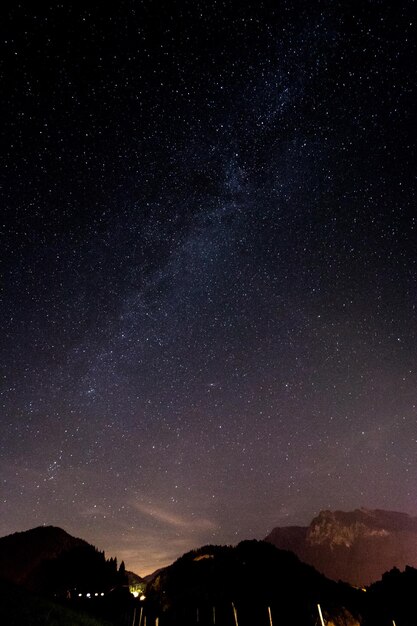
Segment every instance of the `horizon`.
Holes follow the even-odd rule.
[[[162,561],[155,562],[153,567],[149,566],[147,571],[145,564],[145,572],[136,568],[132,559],[133,565],[129,565],[129,561],[130,557],[129,553],[112,550],[100,544],[93,536],[89,537],[85,537],[60,526],[54,524],[44,523],[34,527],[14,531],[5,535],[0,535],[0,539],[6,536],[13,534],[23,533],[38,528],[47,527],[60,529],[75,538],[82,539],[95,547],[99,550],[104,552],[107,559],[115,557],[119,565],[124,560],[127,571],[131,571],[143,578],[149,576],[158,570],[169,566],[182,556],[191,551],[200,549],[207,545],[230,545],[235,546],[242,541],[249,540],[255,540],[262,541],[268,536],[270,532],[276,528],[290,528],[295,527],[308,528],[314,519],[329,509],[322,509],[314,514],[308,522],[304,524],[299,524],[277,525],[272,528],[262,537],[246,537],[240,538],[231,543],[224,542],[216,543],[208,543],[203,541],[201,544],[189,546],[182,552],[177,554],[173,553],[166,562]],[[409,512],[401,511],[391,511],[379,508],[371,509],[368,507],[360,506],[348,511],[344,510],[330,510],[331,513],[379,512],[388,513],[395,513],[408,516],[409,518],[417,520],[417,516]],[[145,558],[142,557],[138,563],[142,563]]]

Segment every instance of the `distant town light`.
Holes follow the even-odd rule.
[[[81,597],[82,597],[82,593],[79,593],[78,596]]]
[[[142,594],[139,599],[142,601],[144,601],[146,598],[146,596]]]
[[[91,594],[90,593],[86,593],[86,597],[89,598],[91,598]]]
[[[101,595],[102,598],[104,596],[104,592],[101,592],[100,596]]]
[[[137,591],[133,591],[133,595],[136,599],[139,595],[139,592]]]

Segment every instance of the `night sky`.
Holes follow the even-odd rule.
[[[375,0],[178,1],[130,0],[108,3],[4,3],[0,21],[1,192],[0,225],[1,288],[0,311],[0,535],[53,523],[89,541],[143,576],[194,547],[263,537],[276,525],[306,524],[322,509],[385,508],[417,514],[417,382],[416,3]]]

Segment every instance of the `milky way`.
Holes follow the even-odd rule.
[[[321,508],[377,507],[416,513],[417,434],[416,197],[416,32],[413,2],[356,1],[289,2],[165,2],[124,0],[109,8],[96,1],[83,8],[54,4],[38,9],[25,1],[1,12],[1,286],[1,482],[0,535],[42,524],[58,525],[124,560],[141,575],[204,543],[235,543],[243,538],[264,537],[275,525],[306,524]]]

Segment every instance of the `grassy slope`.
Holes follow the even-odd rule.
[[[44,599],[32,595],[15,586],[8,583],[0,582],[0,624],[3,626],[109,626],[107,622],[103,622],[86,615],[76,612]]]

